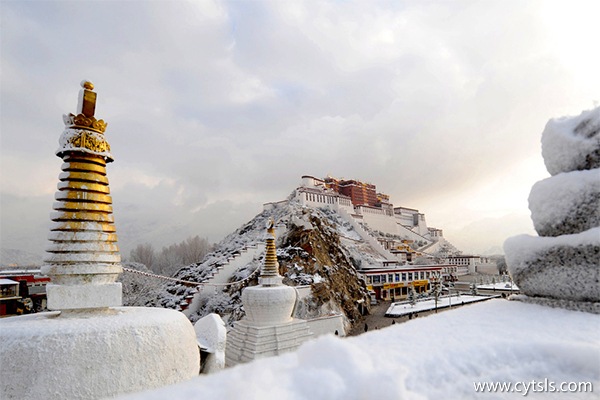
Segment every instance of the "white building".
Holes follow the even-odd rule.
[[[477,255],[458,255],[454,256],[449,256],[447,260],[449,264],[467,268],[469,273],[497,274],[498,272],[497,267],[495,262],[489,258]]]

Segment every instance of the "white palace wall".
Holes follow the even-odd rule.
[[[370,229],[392,234],[398,234],[398,225],[395,218],[387,214],[382,210],[369,207],[358,206],[355,209],[357,213],[363,216],[363,222],[367,224]]]

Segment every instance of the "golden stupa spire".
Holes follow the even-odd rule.
[[[265,260],[261,270],[261,277],[275,277],[279,275],[278,269],[278,265],[276,252],[275,239],[274,222],[271,218],[267,223],[266,250]]]
[[[64,160],[53,207],[51,230],[49,236],[50,243],[42,272],[51,277],[52,284],[47,286],[48,309],[65,310],[121,306],[121,284],[114,282],[121,270],[120,257],[112,212],[112,202],[106,170],[106,163],[113,160],[109,146],[104,136],[107,123],[94,117],[96,98],[92,82],[83,81],[76,115],[64,115],[65,128],[59,140],[60,147],[55,153]]]
[[[110,152],[110,146],[104,136],[107,125],[102,119],[99,120],[95,118],[95,111],[97,94],[93,91],[94,85],[90,82],[85,80],[81,82],[82,90],[80,90],[76,115],[71,113],[67,115],[63,115],[63,119],[66,128],[59,142],[61,147],[56,151],[57,156],[62,158],[66,152],[73,151],[83,152],[98,155],[104,158],[106,162],[112,162],[113,158]]]
[[[85,80],[81,82],[82,89],[83,88],[80,92],[77,110],[77,114],[82,114],[89,118],[94,117],[96,103],[97,93],[93,92],[94,86],[91,82]]]

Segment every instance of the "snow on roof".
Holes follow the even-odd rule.
[[[418,318],[406,323],[396,324],[355,337],[343,338],[327,335],[306,343],[296,352],[260,360],[165,388],[123,397],[130,400],[227,399],[264,399],[309,400],[398,399],[468,399],[481,398],[482,394],[475,391],[474,384],[478,382],[505,382],[511,384],[537,382],[590,382],[600,391],[600,316],[592,314],[504,300],[491,300],[442,313]],[[485,399],[522,398],[522,394],[496,392],[484,394]],[[590,397],[590,393],[560,393],[557,398],[581,399]],[[554,398],[551,393],[531,392],[531,386],[527,398],[539,399]]]
[[[1,279],[0,280],[0,285],[17,285],[20,283],[16,281],[9,279],[3,278]]]

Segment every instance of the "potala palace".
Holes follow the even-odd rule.
[[[457,273],[461,275],[478,272],[485,273],[497,273],[496,265],[487,257],[475,255],[465,255],[443,237],[443,230],[427,226],[425,215],[416,209],[404,207],[394,207],[388,195],[377,192],[375,185],[354,180],[346,180],[329,177],[322,179],[304,175],[301,184],[291,195],[292,199],[298,201],[304,206],[316,208],[324,207],[335,211],[352,224],[362,238],[381,251],[382,265],[389,266],[414,263],[419,257],[429,262],[444,263],[457,266]],[[265,208],[272,207],[274,203],[266,203]]]

